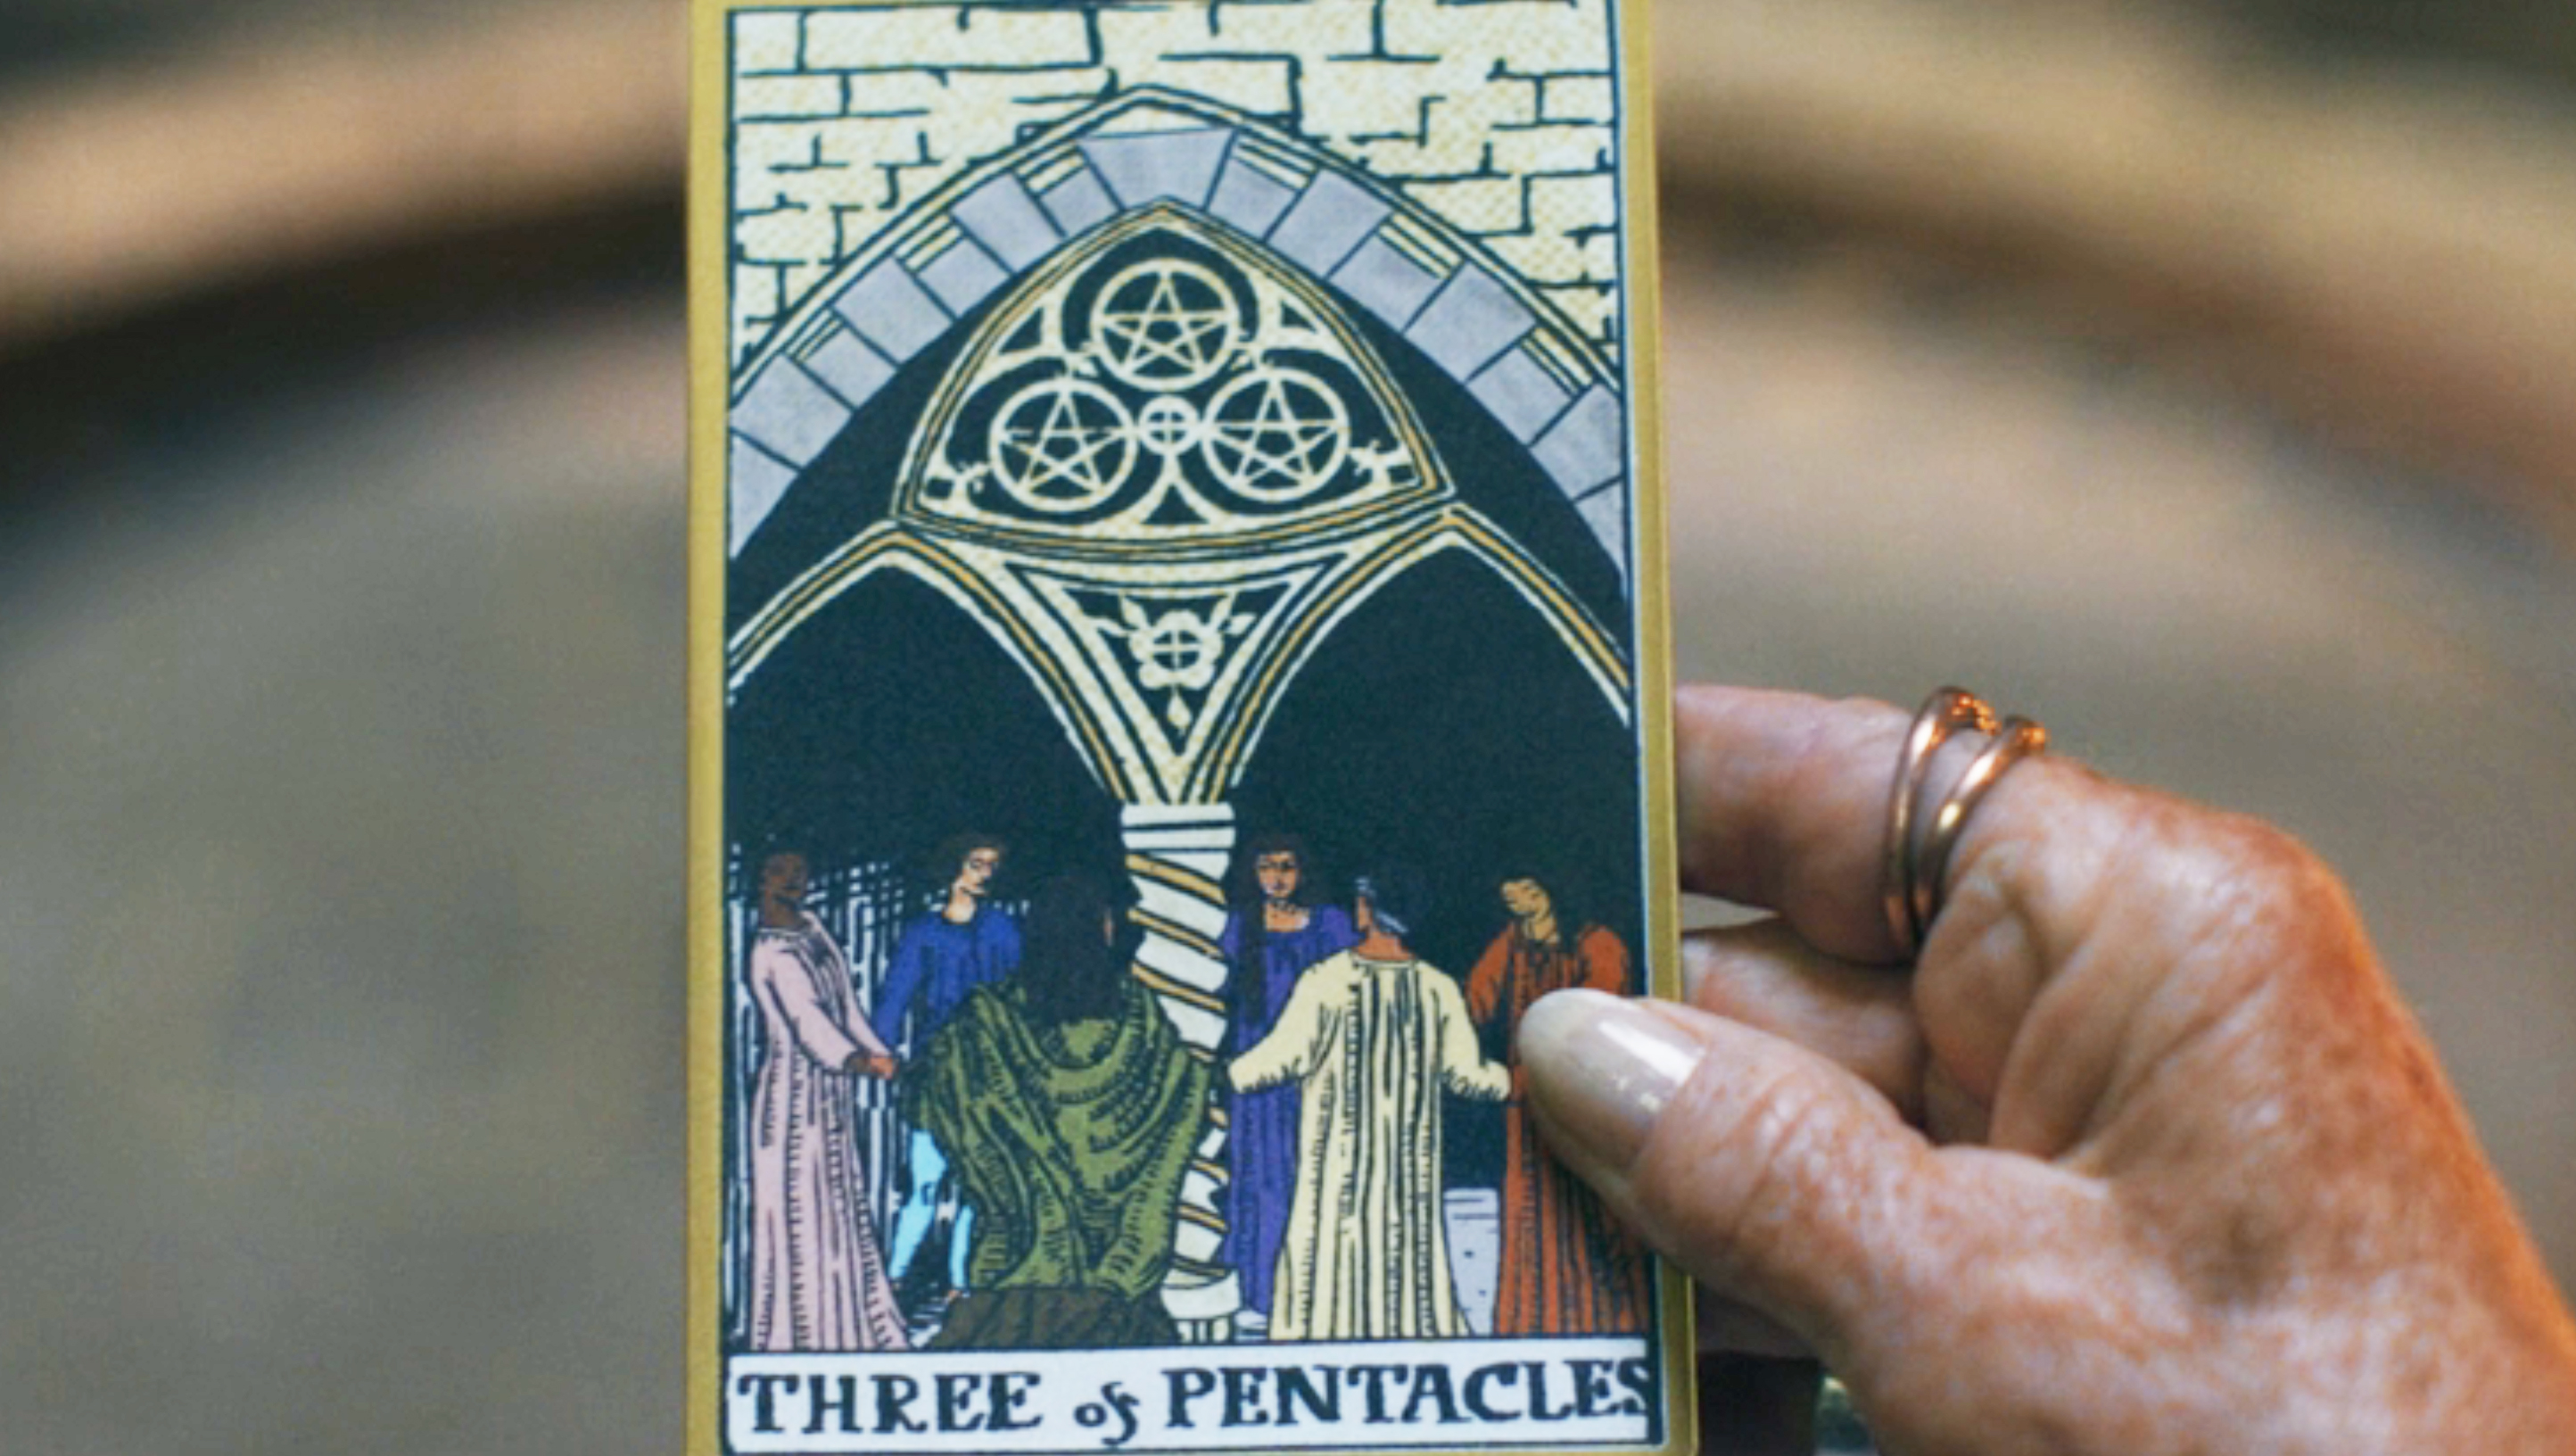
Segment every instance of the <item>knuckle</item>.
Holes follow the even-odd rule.
[[[2148,790],[2119,789],[2117,799],[2102,802],[2105,848],[2080,878],[2089,881],[2086,919],[2105,919],[2115,902],[2187,922],[2166,926],[2194,941],[2239,940],[2249,949],[2312,942],[2354,922],[2351,900],[2334,871],[2312,850],[2289,832],[2250,816],[2208,808]]]
[[[2151,930],[2145,943],[2164,947],[2159,994],[2162,1004],[2183,1009],[2186,1025],[2204,1028],[2232,1023],[2243,1034],[2310,1006],[2338,1004],[2370,962],[2357,913],[2341,881],[2321,857],[2287,831],[2249,817],[2173,803],[2163,816],[2163,826],[2140,846],[2132,882],[2140,893],[2122,923]]]
[[[2189,871],[2210,892],[2207,902],[2223,925],[2244,937],[2247,949],[2272,953],[2312,944],[2322,937],[2338,938],[2354,917],[2349,898],[2338,877],[2320,856],[2288,832],[2257,820],[2233,814],[2209,816],[2196,843],[2187,850]]]

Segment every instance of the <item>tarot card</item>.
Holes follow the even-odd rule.
[[[1540,1147],[1510,1048],[1516,1018],[1548,989],[1676,990],[1643,7],[1632,0],[1002,0],[792,5],[700,0],[693,63],[692,1452],[1681,1451],[1693,1448],[1687,1285],[1652,1261]]]

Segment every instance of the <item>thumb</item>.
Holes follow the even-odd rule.
[[[1713,1291],[1767,1314],[1836,1366],[1850,1359],[1853,1339],[1902,1311],[1920,1285],[1910,1271],[1942,1224],[1944,1168],[1883,1095],[1846,1070],[1792,1042],[1686,1006],[1569,990],[1538,999],[1519,1022],[1517,1045],[1548,1149],[1592,1183],[1618,1218]]]

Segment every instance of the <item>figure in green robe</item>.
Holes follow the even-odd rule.
[[[972,993],[901,1088],[906,1116],[950,1149],[967,1201],[979,1211],[968,1256],[968,1292],[953,1305],[930,1348],[1073,1348],[1177,1343],[1177,1334],[1157,1295],[1171,1258],[1182,1178],[1207,1110],[1212,1072],[1191,1054],[1128,967],[1116,905],[1096,882],[1070,876],[1047,884],[1030,912],[1023,961],[1011,981]]]

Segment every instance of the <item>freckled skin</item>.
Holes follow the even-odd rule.
[[[1899,1456],[2228,1452],[2576,1452],[2576,1330],[2422,1037],[2379,966],[2340,883],[2303,848],[2269,827],[2105,781],[2076,764],[2042,757],[2015,768],[1968,824],[1939,918],[1914,967],[1901,966],[1877,900],[1884,798],[1906,715],[1881,705],[1686,688],[1676,709],[1684,886],[1776,910],[1778,921],[1694,936],[1684,949],[1689,1001],[1654,1013],[1701,1050],[1695,1071],[1627,1148],[1567,1109],[1575,1068],[1532,1061],[1532,1094],[1556,1151],[1597,1181],[1622,1217],[1726,1299],[1791,1332],[1846,1379],[1886,1450]]]

